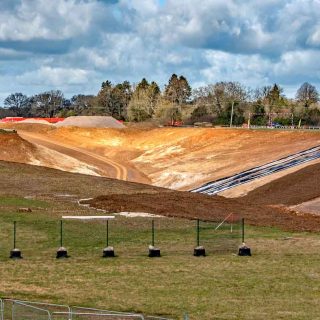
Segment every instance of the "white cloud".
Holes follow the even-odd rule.
[[[275,64],[273,68],[275,76],[279,77],[282,81],[286,81],[290,83],[297,81],[297,79],[305,79],[302,81],[319,81],[320,77],[320,68],[319,51],[315,50],[299,50],[287,52],[283,54],[279,62]]]
[[[0,16],[0,40],[5,41],[11,40],[20,41],[27,41],[33,39],[43,39],[56,40],[67,39],[82,34],[87,31],[89,27],[94,14],[95,4],[90,2],[79,2],[75,0],[57,0],[53,1],[39,0],[22,0],[20,5],[16,7],[16,11],[1,11]]]
[[[291,89],[305,81],[309,81],[316,85],[320,85],[320,65],[318,58],[320,51],[320,0],[266,0],[262,1],[250,0],[203,0],[199,3],[193,0],[166,0],[165,5],[160,5],[160,0],[54,0],[1,0],[0,5],[0,66],[1,80],[0,96],[12,91],[21,91],[28,94],[41,91],[43,85],[46,91],[51,86],[72,94],[83,92],[95,94],[99,89],[101,82],[108,79],[115,83],[126,80],[137,82],[143,77],[157,81],[162,85],[166,82],[172,73],[183,74],[193,85],[224,80],[234,80],[253,87],[278,82],[282,85]]]
[[[212,83],[220,81],[239,81],[248,86],[256,87],[260,85],[264,85],[271,81],[269,73],[270,73],[272,67],[272,63],[268,60],[258,55],[236,55],[219,51],[214,51],[208,50],[204,53],[204,57],[208,63],[209,66],[201,70],[201,74],[207,83]]]
[[[22,84],[27,83],[32,85],[41,86],[47,86],[60,87],[72,85],[79,85],[84,84],[90,81],[90,72],[82,69],[68,68],[53,68],[46,66],[34,71],[27,72],[17,77],[18,82]]]

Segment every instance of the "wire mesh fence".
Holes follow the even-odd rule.
[[[0,299],[0,314],[1,320],[105,320],[103,319],[110,320],[173,320],[168,318],[153,316],[147,316],[142,314],[121,312],[101,309],[62,305],[37,302],[9,299]]]

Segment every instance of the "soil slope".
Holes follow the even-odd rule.
[[[37,147],[32,144],[24,140],[19,136],[15,133],[11,133],[1,134],[0,132],[0,160],[6,160],[16,162],[22,162],[29,163],[33,161],[35,156],[33,156],[37,151]]]
[[[289,206],[320,197],[320,185],[318,182],[320,171],[320,163],[303,169],[282,178],[276,181],[271,182],[251,192],[247,196],[236,199],[230,199],[218,196],[208,196],[185,192],[178,192],[151,194],[138,194],[126,196],[125,198],[121,195],[115,195],[101,196],[87,202],[92,206],[112,212],[125,211],[137,211],[153,213],[165,215],[192,218],[198,218],[210,220],[223,219],[228,213],[234,213],[246,218],[247,222],[254,225],[263,226],[275,226],[285,230],[298,231],[320,231],[320,216],[298,212]]]
[[[71,195],[79,198],[95,198],[86,202],[94,207],[103,209],[109,212],[118,212],[125,211],[154,213],[169,216],[183,217],[192,219],[199,218],[205,220],[220,221],[230,213],[238,214],[246,218],[247,223],[259,226],[275,226],[285,230],[302,231],[320,231],[320,216],[305,214],[298,214],[294,211],[282,206],[251,203],[250,198],[234,199],[229,199],[217,196],[212,197],[204,195],[177,191],[140,184],[105,178],[64,172],[57,170],[23,164],[0,161],[0,195],[15,195],[33,197],[55,198],[65,195],[65,201],[74,201]]]
[[[126,167],[133,173],[129,180],[143,183],[147,181],[139,178],[147,178],[153,185],[181,190],[188,190],[203,183],[227,176],[255,166],[260,165],[305,149],[320,144],[320,132],[308,132],[261,130],[186,128],[161,128],[140,130],[131,128],[123,129],[89,129],[72,127],[50,130],[45,134],[41,133],[41,137],[52,141],[60,142],[85,149],[103,156]]]
[[[316,145],[320,145],[320,132],[268,130],[253,130],[213,128],[152,128],[146,129],[128,128],[124,129],[102,128],[79,128],[75,127],[55,128],[51,126],[38,126],[34,124],[7,124],[7,126],[14,126],[23,137],[29,141],[70,156],[70,150],[73,150],[71,156],[76,157],[81,156],[80,160],[100,168],[100,174],[109,177],[137,182],[150,183],[157,186],[180,190],[188,190],[204,183],[237,173],[242,171],[280,158]],[[89,153],[103,158],[109,164],[109,171],[99,165],[101,161],[94,163],[89,159],[83,159],[83,153]],[[275,178],[279,178],[279,174],[270,176],[252,184],[254,188],[270,181]],[[288,174],[297,170],[303,166],[288,170]],[[81,153],[75,153],[73,148],[81,149]],[[119,174],[120,170],[124,174]]]
[[[23,139],[17,133],[11,133],[1,134],[0,132],[0,160],[25,163],[36,165],[40,165],[59,169],[67,171],[74,172],[96,175],[98,175],[98,170],[94,167],[86,164],[76,159],[54,151],[49,149],[37,146]]]
[[[240,198],[249,203],[255,203],[259,205],[267,205],[280,204],[289,206],[290,205],[295,205],[320,197],[320,164],[315,164],[302,169],[258,188],[248,193],[246,197]]]

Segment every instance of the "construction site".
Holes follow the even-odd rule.
[[[4,276],[0,291],[3,297],[17,297],[22,300],[44,300],[55,304],[63,294],[67,304],[82,305],[92,302],[96,307],[106,307],[110,310],[148,314],[177,319],[187,311],[191,319],[235,319],[230,303],[238,307],[237,319],[263,319],[266,314],[283,319],[303,319],[307,307],[312,319],[317,317],[317,294],[315,290],[320,278],[316,265],[320,244],[319,232],[320,228],[320,133],[316,130],[303,130],[135,126],[122,123],[110,117],[92,117],[83,116],[48,121],[44,119],[15,119],[0,122],[0,201],[1,221],[6,239],[0,254],[0,269]],[[54,252],[59,241],[55,223],[68,214],[83,216],[116,215],[115,222],[111,221],[111,232],[118,257],[114,260],[102,261],[98,256],[103,244],[104,223],[90,222],[66,223],[67,243],[72,257],[62,264],[53,260],[49,264],[45,262]],[[232,251],[229,247],[215,255],[214,247],[219,235],[207,238],[211,222],[213,230],[227,221],[229,229],[230,216],[244,219],[246,223],[246,242],[251,248],[253,257],[237,257],[237,251],[243,239],[232,236]],[[156,245],[160,245],[162,256],[160,260],[145,260],[144,251],[151,239],[150,228],[151,219],[155,220]],[[11,226],[14,218],[18,226],[18,242],[25,258],[20,261],[10,261],[8,254],[12,245]],[[204,259],[192,257],[193,247],[202,241],[209,255]],[[79,299],[79,289],[84,285],[92,288],[92,298]],[[117,284],[104,291],[103,283],[99,284],[105,273],[105,262],[110,273],[107,282]],[[205,227],[195,243],[195,222],[200,220]],[[250,310],[240,308],[247,298],[256,300]],[[298,294],[303,283],[313,289],[303,296]],[[298,301],[305,306],[284,306],[289,300]],[[32,275],[34,261],[41,265],[36,275]],[[185,285],[186,278],[190,284],[195,294],[190,294]],[[275,283],[271,297],[268,292],[270,283]],[[155,298],[147,301],[144,295],[146,291]],[[212,281],[207,292],[204,286],[207,281]],[[236,230],[236,222],[232,220],[231,229]],[[160,301],[161,307],[153,305],[154,300]],[[197,278],[196,284],[191,276],[194,271]],[[74,266],[80,271],[71,275]],[[219,293],[216,297],[210,294],[211,290]],[[24,277],[21,271],[29,273],[30,277]],[[283,314],[277,313],[280,307],[285,310]],[[291,286],[290,290],[284,287],[285,282]],[[29,213],[23,212],[22,208],[30,209]],[[212,316],[212,305],[217,315]],[[227,288],[229,295],[221,292]],[[307,258],[309,265],[302,265]],[[9,262],[10,270],[4,268]],[[264,304],[265,299],[273,304]],[[62,272],[70,277],[60,276]]]

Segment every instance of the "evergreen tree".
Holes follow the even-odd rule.
[[[186,78],[183,76],[178,77],[176,74],[173,74],[169,80],[168,85],[166,85],[164,95],[166,99],[170,101],[174,104],[177,104],[181,106],[182,104],[187,102],[191,95],[191,88]]]
[[[125,81],[122,83],[116,85],[112,85],[110,81],[106,81],[102,83],[101,89],[98,94],[98,102],[101,108],[101,114],[111,115],[117,119],[124,119],[127,111],[127,107],[132,93],[131,90],[131,86],[129,82]]]
[[[129,103],[128,110],[128,117],[133,121],[143,121],[153,116],[157,100],[160,95],[160,90],[158,85],[153,81],[150,85],[148,82],[144,77],[136,87],[133,93],[132,98]]]

